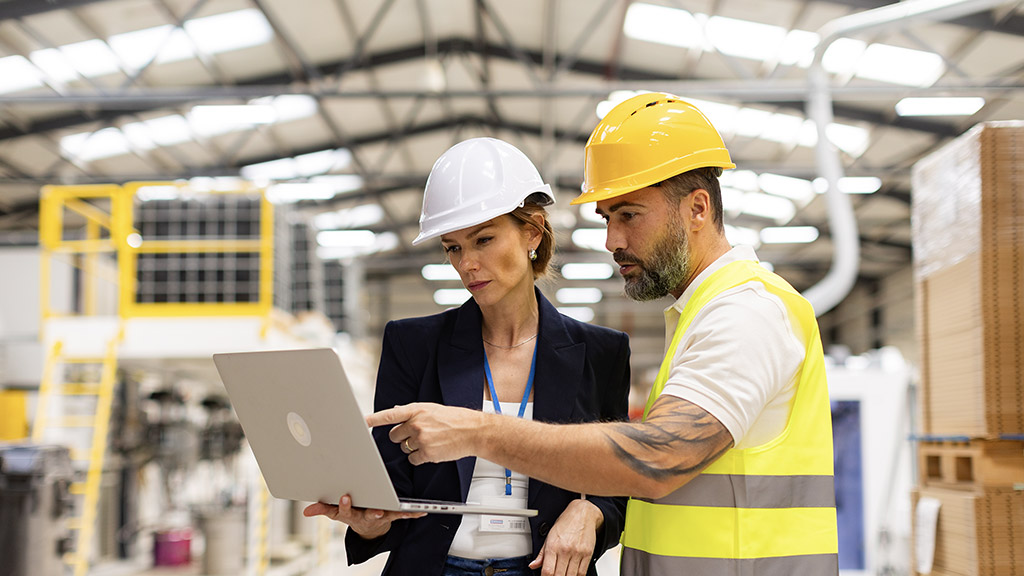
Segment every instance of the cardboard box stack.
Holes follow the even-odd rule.
[[[932,574],[943,576],[1024,576],[1024,122],[983,123],[917,163],[913,170],[913,233],[918,337],[921,344],[920,434],[917,448],[920,480],[913,502],[926,497],[940,502]]]

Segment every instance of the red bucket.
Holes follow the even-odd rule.
[[[179,528],[154,532],[154,566],[182,566],[190,563],[190,551],[192,532],[190,528]]]

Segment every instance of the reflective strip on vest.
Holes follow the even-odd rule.
[[[782,279],[751,260],[728,263],[702,282],[685,306],[651,392],[644,415],[645,419],[667,381],[680,339],[700,310],[722,292],[755,280],[783,302],[806,344],[805,357],[799,372],[790,416],[781,435],[760,447],[728,450],[682,488],[656,501],[629,499],[623,539],[622,576],[691,574],[755,576],[805,574],[825,575],[838,573],[838,538],[834,499],[831,418],[823,355],[817,322],[810,304]]]
[[[835,506],[835,492],[832,477],[826,476],[766,476],[702,473],[688,483],[685,491],[678,490],[657,502],[659,503],[680,506],[725,507],[742,508],[806,508]]]
[[[751,575],[766,576],[822,575],[838,573],[838,556],[833,554],[819,555],[807,555],[796,557],[781,557],[750,559],[730,559],[679,557],[640,553],[635,550],[624,548],[622,556],[622,574],[652,574],[698,576],[747,576]]]

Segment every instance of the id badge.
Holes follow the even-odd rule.
[[[485,514],[479,514],[479,532],[484,533],[529,534],[531,530],[528,518],[522,517]],[[508,506],[507,498],[498,496],[500,497],[487,497],[481,498],[481,503],[488,506]]]
[[[479,532],[486,533],[530,534],[530,527],[528,519],[523,517],[503,516],[481,514],[479,517],[480,521]]]

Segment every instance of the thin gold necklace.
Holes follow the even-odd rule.
[[[483,342],[493,347],[504,349],[513,349],[521,346],[531,341],[537,337],[539,333],[535,333],[535,334],[524,340],[516,344],[510,345],[501,345],[495,344],[486,340],[482,338]]]

